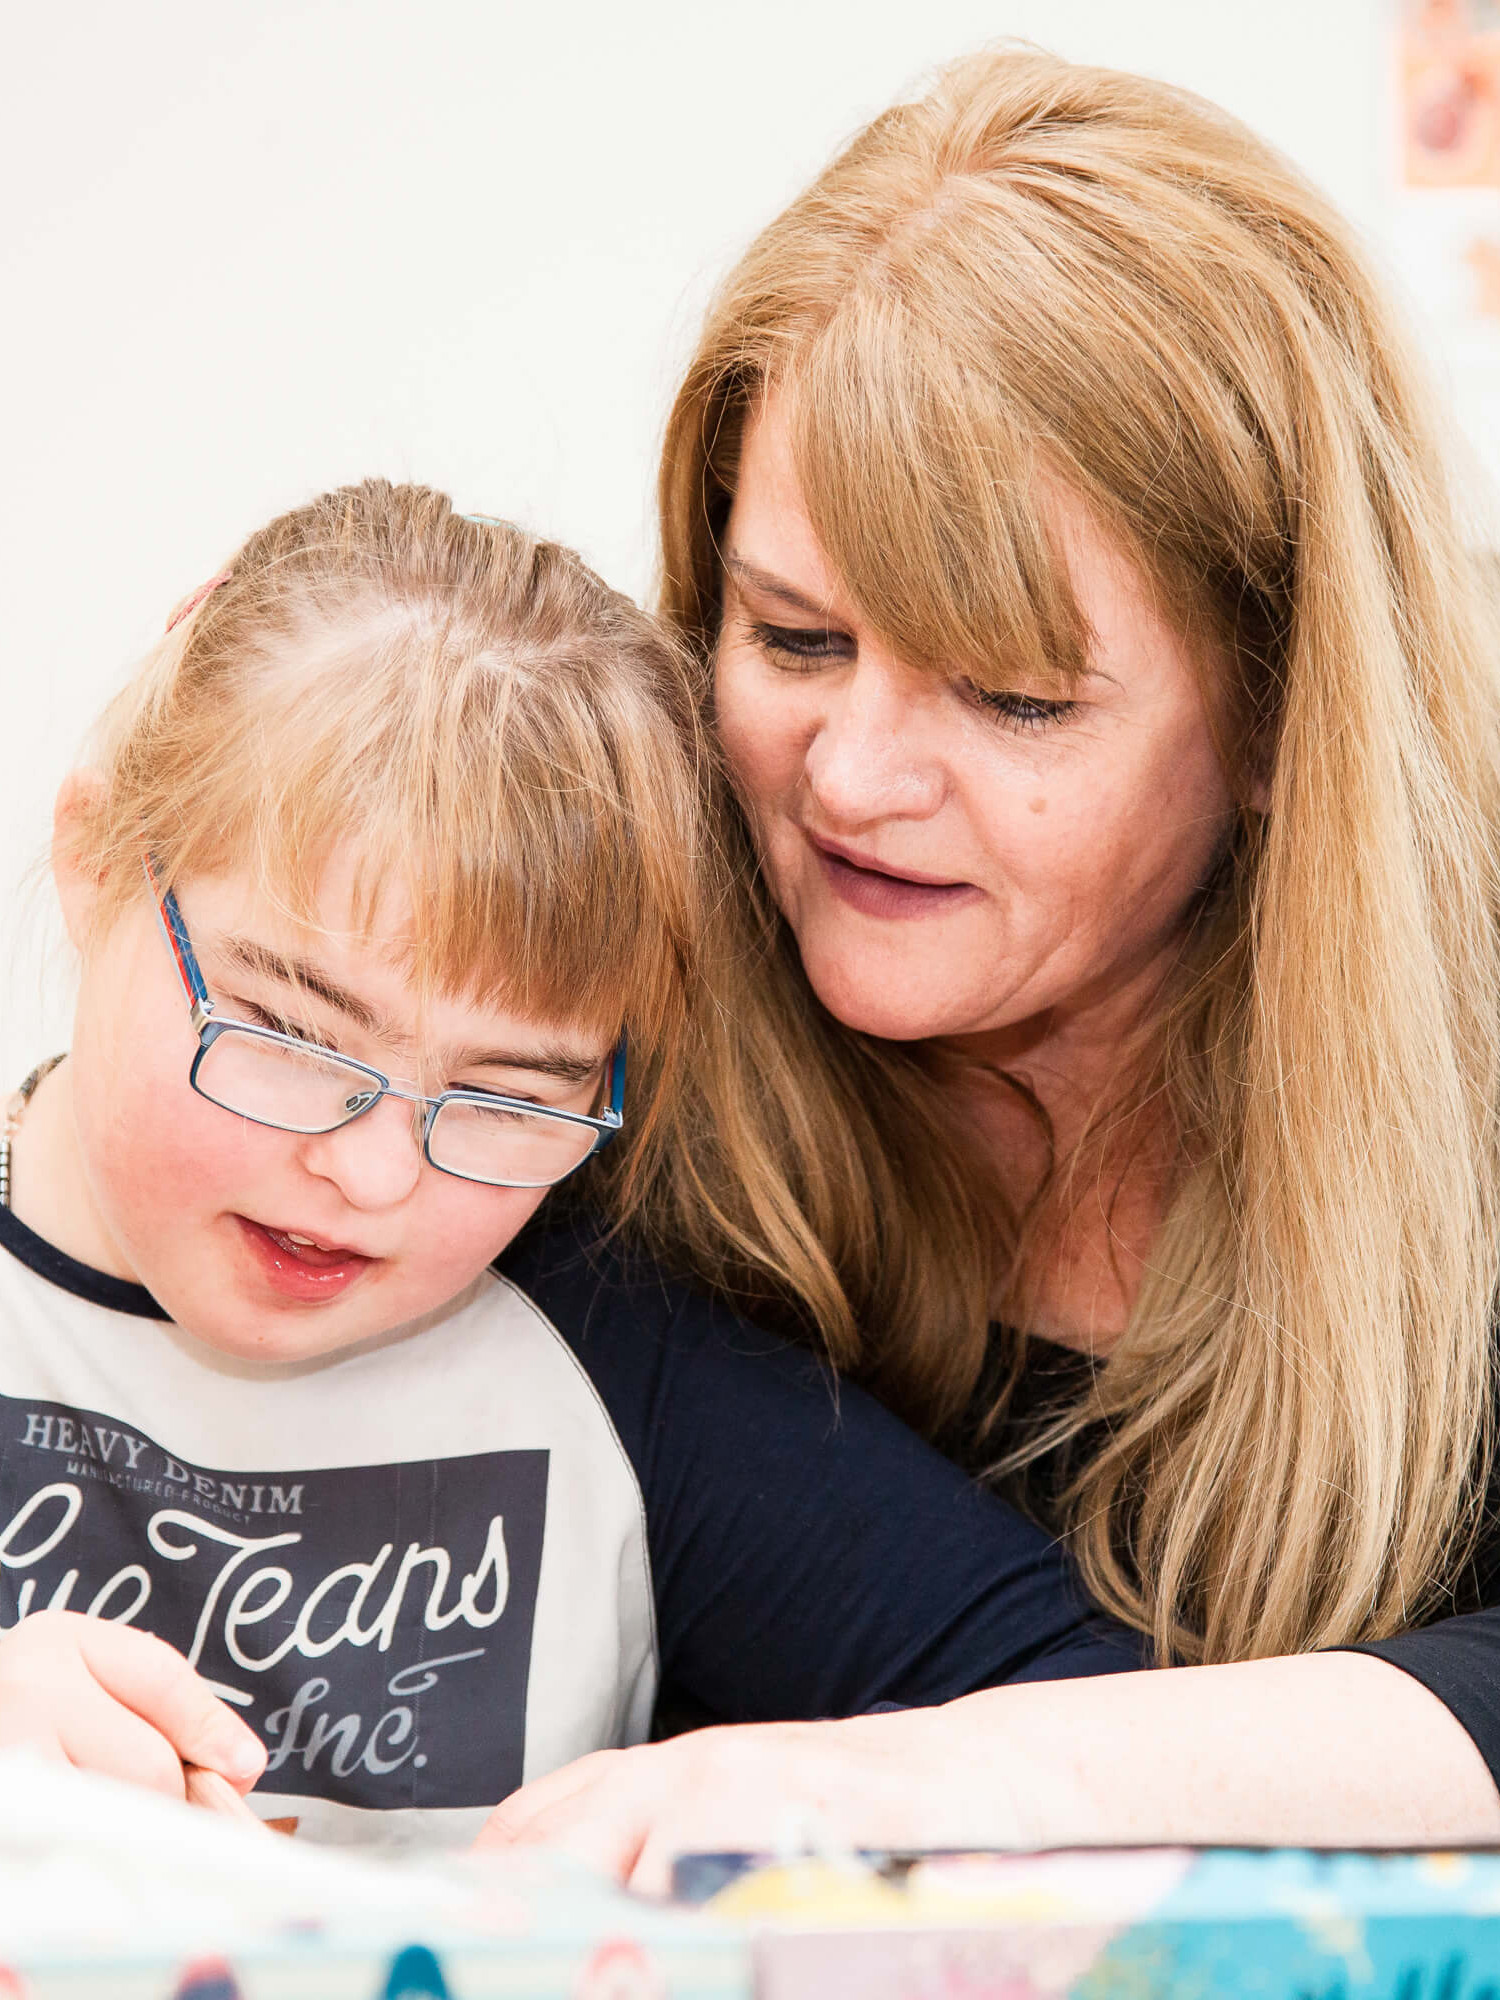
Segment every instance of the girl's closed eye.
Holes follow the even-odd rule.
[[[229,1003],[239,1017],[252,1025],[263,1027],[281,1035],[322,1048],[331,1048],[330,1039],[311,1028],[257,1003],[232,998]]]
[[[496,1109],[502,1112],[510,1105],[535,1106],[541,1108],[548,1108],[545,1100],[534,1093],[517,1089],[500,1089],[471,1081],[453,1081],[445,1087],[451,1091],[461,1092],[466,1096],[493,1102]]]
[[[486,1091],[476,1091],[473,1086],[460,1086],[465,1092],[464,1115],[469,1118],[480,1120],[489,1125],[530,1125],[536,1122],[528,1117],[529,1110],[546,1108],[537,1099],[526,1097],[502,1097]]]

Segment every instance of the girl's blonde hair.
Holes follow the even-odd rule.
[[[1469,1549],[1489,1456],[1500,1195],[1495,1131],[1500,1078],[1496,686],[1490,627],[1454,520],[1429,417],[1385,308],[1339,220],[1287,165],[1225,114],[1170,86],[1011,49],[959,62],[927,96],[879,116],[752,246],[720,292],[670,418],[661,478],[665,608],[708,674],[721,604],[719,546],[746,423],[772,389],[787,413],[810,520],[851,596],[904,659],[989,686],[1067,687],[1088,640],[1042,500],[1047,479],[1062,479],[1124,543],[1197,640],[1239,815],[1231,852],[1199,916],[1144,1079],[1180,1140],[1178,1178],[1128,1330],[1088,1397],[1045,1440],[1073,1444],[1062,1518],[1099,1601],[1155,1636],[1163,1657],[1227,1661],[1392,1634],[1435,1606]],[[764,1108],[740,1156],[761,1161],[737,1193],[727,1159],[696,1171],[751,1267],[807,1302],[833,1351],[932,1432],[954,1423],[981,1377],[989,1297],[1028,1244],[975,1157],[945,1124],[921,1052],[840,1030],[811,996],[792,941],[761,893],[769,973],[740,1003],[742,1031],[718,1090]],[[716,1254],[681,1203],[701,1265]]]
[[[100,923],[143,892],[143,857],[148,851],[164,884],[241,868],[298,921],[312,922],[319,874],[336,847],[356,856],[354,922],[371,929],[392,886],[407,892],[412,919],[402,947],[416,990],[459,992],[631,1042],[630,1169],[643,1171],[662,1121],[662,1079],[675,1070],[688,1028],[697,957],[720,899],[705,807],[705,764],[689,678],[677,645],[643,612],[604,585],[571,551],[502,522],[458,515],[440,492],[374,480],[323,495],[250,536],[219,579],[178,619],[102,722],[93,760],[103,779],[75,834],[80,860],[101,883]]]

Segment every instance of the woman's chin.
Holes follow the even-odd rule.
[[[911,1042],[972,1032],[981,1022],[982,1010],[954,1003],[957,997],[950,982],[945,992],[929,971],[922,977],[892,969],[877,976],[855,975],[837,965],[822,965],[804,954],[804,967],[813,990],[823,1007],[845,1028],[880,1040]]]

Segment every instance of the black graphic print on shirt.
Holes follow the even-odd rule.
[[[492,1805],[522,1782],[528,1677],[545,1520],[548,1452],[505,1451],[411,1463],[256,1473],[216,1471],[182,1460],[142,1433],[96,1412],[0,1395],[0,1629],[42,1608],[69,1609],[136,1625],[172,1642],[261,1736],[271,1754],[261,1790],[316,1796],[370,1808]]]

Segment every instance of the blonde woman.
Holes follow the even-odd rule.
[[[648,1882],[674,1849],[763,1842],[791,1796],[816,1803],[848,1838],[900,1842],[1143,1840],[1450,1842],[1500,1838],[1500,1551],[1487,1512],[1499,1244],[1500,868],[1495,644],[1411,366],[1345,228],[1286,165],[1225,114],[1165,85],[1010,50],[959,63],[926,98],[880,116],[756,242],[721,292],[672,414],[662,478],[665,608],[699,655],[765,909],[765,967],[703,1104],[752,1101],[767,1133],[764,1173],[739,1190],[700,1132],[693,1185],[663,1191],[660,1218],[721,1281],[790,1303],[844,1367],[1069,1540],[1100,1604],[1151,1637],[1166,1673],[979,1694],[934,1711],[788,1730],[711,1731],[561,1772],[503,1808],[495,1837],[564,1839]]]

